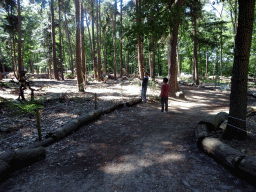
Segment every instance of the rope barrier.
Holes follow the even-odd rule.
[[[251,131],[247,131],[232,125],[230,124],[226,124],[229,126],[233,127],[237,129],[248,133],[254,136],[256,136],[256,134],[255,134]]]
[[[235,117],[229,116],[227,116],[233,119],[239,120],[245,122],[250,122],[250,123],[255,125],[256,127],[256,123],[251,121],[240,119]]]
[[[248,133],[254,136],[256,136],[256,133],[255,135],[253,131],[248,131],[235,126],[230,124],[227,124],[227,126],[230,126],[237,129]],[[256,123],[251,121],[240,119],[232,116],[228,116],[228,118],[230,118],[234,119],[248,123],[250,123],[256,126]]]

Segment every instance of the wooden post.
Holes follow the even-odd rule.
[[[95,110],[97,110],[97,94],[95,92]]]
[[[37,123],[37,127],[38,131],[39,141],[41,141],[42,140],[41,133],[40,118],[40,116],[39,109],[36,109],[36,113]]]

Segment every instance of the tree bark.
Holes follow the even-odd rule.
[[[70,66],[72,74],[74,75],[74,71],[73,58],[73,53],[72,49],[71,44],[69,33],[67,19],[66,18],[66,14],[64,13],[65,18],[66,32],[69,46],[70,56]]]
[[[152,45],[153,43],[152,48],[152,57],[150,51],[149,54],[150,60],[149,58],[150,66],[150,76],[154,81],[155,79],[155,39],[153,36],[153,38]]]
[[[246,126],[247,104],[247,92],[248,70],[252,35],[254,16],[255,0],[249,0],[247,1],[239,0],[239,12],[237,34],[236,36],[235,47],[234,63],[233,67],[231,83],[230,106],[228,122],[227,128],[224,134],[224,139],[233,139],[231,138],[244,139],[246,136]]]
[[[2,60],[2,55],[1,46],[0,49],[0,61],[2,66],[2,70],[4,74],[5,73],[5,69],[4,64]]]
[[[177,76],[179,77],[181,73],[181,66],[180,59],[178,46],[178,42],[177,41],[176,51],[177,57],[177,61],[178,67]]]
[[[104,29],[103,33],[104,37],[104,74],[106,75],[107,74],[107,70],[106,57],[106,32]]]
[[[97,60],[98,66],[97,64],[98,76],[98,81],[101,81],[102,80],[101,67],[101,49],[100,51],[101,46],[100,41],[101,43],[100,38],[101,40],[100,33],[100,26],[101,28],[100,23],[100,0],[98,1],[97,10],[97,58],[98,62]]]
[[[193,63],[194,73],[193,71],[194,76],[194,80],[197,86],[198,84],[199,86],[199,82],[198,67],[198,62],[197,47],[198,46],[197,39],[197,30],[196,13],[193,13],[192,18],[193,16],[193,22],[192,20],[193,26],[193,42],[194,40],[193,47]]]
[[[58,71],[57,63],[56,52],[56,48],[55,33],[55,26],[54,11],[54,0],[51,0],[51,11],[52,21],[51,19],[52,27],[52,47],[53,59],[54,75],[56,80],[59,80]]]
[[[85,88],[86,82],[86,57],[85,52],[84,37],[84,8],[82,2],[81,4],[81,29],[80,33],[81,31],[81,37],[80,35],[81,41],[81,70],[82,74],[81,74],[84,86]]]
[[[80,9],[81,11],[80,4],[80,0],[75,0],[75,5],[76,27],[76,62],[77,76],[78,88],[79,92],[84,92],[84,87],[82,86],[83,84],[83,80],[81,72],[81,46],[80,37],[81,31],[80,33],[81,28],[80,23],[81,25],[80,16]]]
[[[222,142],[216,138],[208,138],[208,137],[202,140],[202,146],[205,152],[211,155],[212,155],[223,163],[234,168],[238,165],[240,160],[245,157],[245,154],[244,154],[238,150],[237,150]]]
[[[123,65],[122,50],[123,52],[122,47],[122,36],[123,36],[122,32],[123,34],[122,29],[122,12],[123,0],[120,0],[120,26],[121,24],[120,29],[120,78],[122,78],[123,74]]]
[[[223,62],[222,54],[223,54],[222,46],[223,48],[222,41],[222,29],[221,27],[220,40],[220,73],[221,71],[220,75],[222,76],[222,72]]]
[[[20,4],[20,0],[17,1],[18,7],[18,64],[19,72],[19,76],[21,75],[21,71],[25,70],[23,68],[22,60],[21,51],[21,45],[22,47],[21,42],[21,17]]]
[[[115,3],[114,7],[115,5],[114,13],[113,18],[114,16],[113,25],[113,38],[114,54],[114,79],[116,80],[117,77],[116,76],[117,65],[116,58],[116,19],[117,5],[117,1],[115,0]]]
[[[95,54],[95,45],[94,30],[94,7],[93,0],[91,2],[92,11],[91,15],[92,13],[92,54],[93,64],[94,78],[97,78],[97,66]]]
[[[174,97],[176,97],[175,93],[178,91],[177,77],[177,73],[176,54],[176,50],[178,34],[179,23],[180,13],[178,10],[177,14],[178,13],[175,18],[174,25],[171,29],[171,35],[170,46],[168,62],[168,75],[169,83],[170,87],[169,96]],[[182,7],[185,1],[186,0],[177,0],[174,5],[174,8],[179,9]]]
[[[93,62],[93,53],[92,55],[93,51],[92,40],[90,32],[88,20],[87,15],[86,17],[86,21],[88,32],[90,43],[91,50],[91,54],[92,64]]]
[[[144,64],[143,49],[143,45],[142,38],[143,38],[140,32],[138,32],[137,37],[137,45],[138,55],[138,59],[139,75],[141,79],[142,77],[143,79],[145,70],[144,68]],[[141,23],[141,0],[136,0],[136,14],[137,14],[136,18],[136,22],[138,26],[138,29]]]
[[[60,49],[59,47],[60,54],[59,52],[60,56],[60,61],[61,73],[61,77],[63,81],[64,79],[64,73],[63,64],[62,49],[62,40],[61,25],[61,11],[60,4],[60,0],[58,0],[59,14],[59,41],[60,41],[59,45]]]

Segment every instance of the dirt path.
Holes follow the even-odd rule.
[[[130,108],[125,107],[103,116],[96,121],[83,127],[77,132],[62,140],[48,147],[46,159],[15,172],[8,178],[0,184],[0,191],[12,192],[16,191],[65,192],[93,191],[97,192],[104,191],[188,191],[256,191],[255,187],[249,184],[238,177],[206,155],[199,151],[195,143],[193,133],[194,127],[201,118],[208,114],[215,114],[221,111],[227,111],[228,104],[228,94],[218,93],[200,89],[197,90],[186,87],[181,87],[187,94],[187,99],[183,100],[173,99],[169,101],[169,113],[160,113],[160,103],[149,102]]]

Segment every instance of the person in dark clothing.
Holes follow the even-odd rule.
[[[165,108],[166,113],[167,111],[168,113],[168,98],[169,88],[169,84],[167,84],[168,80],[167,78],[163,78],[163,84],[161,88],[161,95],[160,93],[161,101],[162,108],[161,112],[163,112],[164,110],[164,106]]]
[[[145,72],[144,78],[141,78],[142,82],[142,100],[145,104],[146,102],[146,94],[148,82],[149,77],[148,79],[148,74],[149,73]]]

